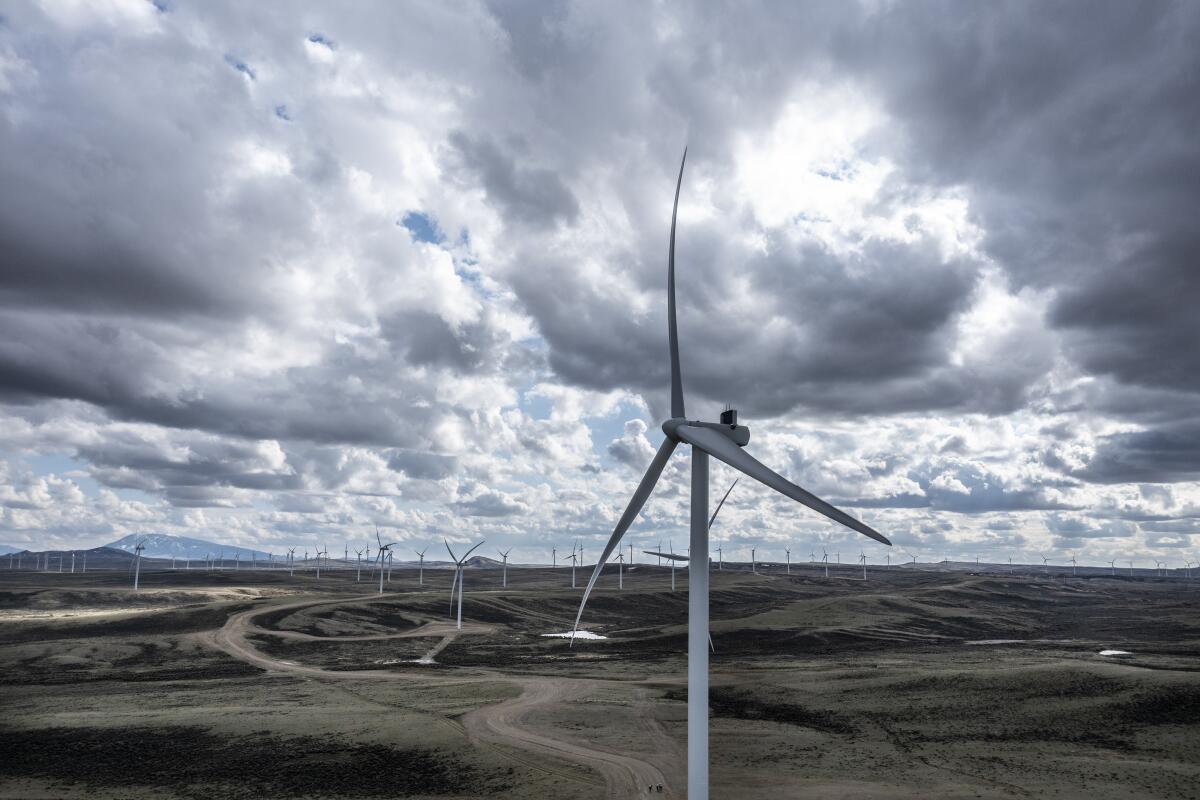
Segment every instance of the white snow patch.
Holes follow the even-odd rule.
[[[572,634],[576,639],[599,640],[604,640],[608,637],[585,630],[580,630],[575,632],[553,633],[542,634],[543,637],[568,638],[572,638]]]
[[[1117,649],[1107,649],[1099,651],[1099,655],[1110,657],[1124,657],[1133,655],[1131,652]]]

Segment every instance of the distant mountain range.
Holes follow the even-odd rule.
[[[233,559],[239,555],[243,561],[261,560],[266,562],[269,553],[252,549],[217,543],[211,541],[167,534],[130,534],[105,546],[131,553],[139,541],[144,543],[143,555],[152,558],[179,558],[204,559],[207,555],[217,559],[223,552],[225,559]]]
[[[11,553],[22,552],[25,548],[21,548],[13,547],[8,545],[0,544],[0,554],[6,554]]]

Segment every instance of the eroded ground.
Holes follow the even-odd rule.
[[[590,603],[585,625],[608,639],[570,643],[541,634],[569,630],[579,600],[566,571],[510,569],[507,591],[491,571],[469,572],[462,634],[449,622],[449,572],[426,569],[424,588],[409,571],[396,570],[382,598],[353,572],[310,574],[150,571],[135,595],[120,574],[0,573],[0,797],[425,797],[592,798],[641,796],[647,783],[664,783],[666,797],[685,797],[685,709],[686,571],[673,594],[665,569],[627,569],[623,593],[606,576]],[[1200,587],[1177,580],[875,572],[867,582],[795,568],[792,575],[713,572],[712,780],[714,797],[929,797],[1200,798]],[[1099,656],[1108,648],[1130,651],[1128,658]]]

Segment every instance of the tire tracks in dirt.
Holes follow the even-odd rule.
[[[495,626],[475,624],[467,625],[460,631],[447,622],[430,622],[406,633],[351,637],[320,637],[297,632],[283,632],[258,627],[253,619],[264,614],[319,605],[360,601],[377,595],[361,597],[299,601],[246,610],[230,616],[221,628],[192,635],[203,643],[266,671],[283,672],[329,682],[372,680],[419,680],[426,685],[502,682],[515,684],[522,690],[519,696],[474,710],[462,717],[462,729],[472,741],[500,749],[528,766],[580,783],[597,786],[602,782],[588,776],[556,770],[536,761],[520,757],[511,751],[517,749],[583,766],[599,774],[609,799],[647,797],[647,786],[663,784],[663,798],[682,798],[659,767],[635,755],[566,739],[555,733],[542,733],[527,726],[527,718],[536,711],[576,701],[601,688],[618,687],[628,691],[628,684],[616,681],[552,677],[525,677],[484,670],[471,675],[433,676],[424,673],[386,670],[333,671],[275,658],[259,650],[247,638],[256,633],[297,640],[354,641],[440,636],[440,641],[421,658],[430,661],[460,634],[491,632]],[[652,718],[646,689],[635,691],[636,726],[645,731],[673,757],[680,748]]]

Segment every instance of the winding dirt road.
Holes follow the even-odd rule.
[[[653,793],[656,798],[679,798],[661,768],[634,754],[602,748],[594,744],[565,738],[560,731],[542,733],[528,727],[531,713],[584,699],[602,688],[617,687],[629,692],[630,684],[604,680],[514,676],[490,670],[455,676],[432,676],[426,673],[385,670],[331,671],[273,657],[257,649],[246,637],[253,634],[265,634],[287,639],[313,641],[355,641],[437,637],[441,638],[417,663],[432,663],[437,654],[459,636],[492,632],[496,626],[465,622],[461,631],[449,622],[429,622],[405,633],[338,637],[323,637],[297,632],[261,628],[253,622],[256,617],[281,610],[374,599],[376,595],[328,600],[309,600],[248,610],[230,616],[222,628],[194,635],[201,641],[247,663],[268,670],[333,681],[390,680],[420,680],[426,684],[456,684],[486,682],[509,682],[522,688],[520,696],[472,711],[462,718],[463,727],[472,741],[509,750],[513,748],[578,764],[600,773],[608,799],[649,797],[648,786],[664,785],[663,793]],[[636,728],[656,742],[656,750],[677,763],[683,750],[652,717],[645,688],[634,688],[637,713]],[[594,786],[600,782],[562,772],[546,770]],[[525,764],[540,769],[538,762],[521,759]]]

